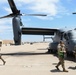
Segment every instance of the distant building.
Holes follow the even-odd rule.
[[[3,44],[14,44],[14,41],[12,40],[3,40]]]
[[[0,48],[2,45],[3,41],[1,39],[0,42]]]

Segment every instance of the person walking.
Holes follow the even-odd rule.
[[[55,66],[57,69],[58,70],[60,69],[58,67],[61,65],[63,69],[63,72],[69,72],[65,69],[64,60],[64,54],[66,53],[65,46],[65,45],[63,41],[60,41],[60,42],[57,47],[58,51],[58,57],[59,61],[57,65]]]
[[[0,58],[3,62],[3,65],[5,65],[6,61],[5,62],[3,58],[2,57],[1,53],[0,52]],[[1,39],[0,42],[0,50],[1,52],[2,43]]]

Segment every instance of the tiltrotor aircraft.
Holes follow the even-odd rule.
[[[25,34],[39,35],[50,35],[54,36],[50,38],[53,40],[49,45],[48,49],[48,53],[52,52],[56,52],[57,51],[57,47],[58,43],[62,40],[64,42],[67,49],[67,54],[72,54],[76,46],[76,29],[69,30],[65,28],[66,29],[49,29],[35,28],[22,28],[22,33]]]
[[[21,36],[22,34],[35,35],[54,35],[53,39],[52,37],[53,41],[53,42],[49,44],[48,52],[55,51],[57,50],[57,46],[60,40],[63,40],[65,43],[67,47],[67,51],[68,53],[72,53],[76,45],[76,29],[70,30],[55,29],[41,28],[33,28],[21,27],[23,28],[19,27],[23,25],[21,19],[20,15],[21,16],[22,16],[25,15],[20,13],[20,10],[17,9],[15,4],[13,0],[8,0],[8,2],[11,8],[12,12],[12,13],[6,16],[0,17],[0,19],[4,18],[13,17],[12,21],[13,29],[14,39],[15,45],[21,45]],[[26,17],[27,16],[47,16],[44,14],[25,14]]]

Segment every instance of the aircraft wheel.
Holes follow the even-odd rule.
[[[67,56],[68,57],[70,53],[68,51],[66,52]]]
[[[48,53],[54,53],[54,50],[52,49],[48,49]]]
[[[51,51],[51,49],[48,49],[48,53],[52,52]]]

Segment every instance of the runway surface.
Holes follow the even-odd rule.
[[[49,43],[36,43],[30,44],[26,43],[26,44],[20,46],[16,46],[12,45],[13,46],[7,45],[8,46],[3,45],[1,51],[0,51],[2,54],[3,59],[7,62],[6,63],[4,66],[1,60],[0,61],[0,75],[65,75],[63,74],[68,75],[76,75],[76,67],[75,69],[76,63],[72,57],[69,58],[65,60],[65,66],[68,71],[69,71],[68,73],[62,72],[62,70],[61,66],[59,67],[61,71],[56,70],[56,69],[55,67],[58,62],[58,60],[57,56],[56,56],[53,54],[47,54],[46,51],[47,53],[47,48]]]

